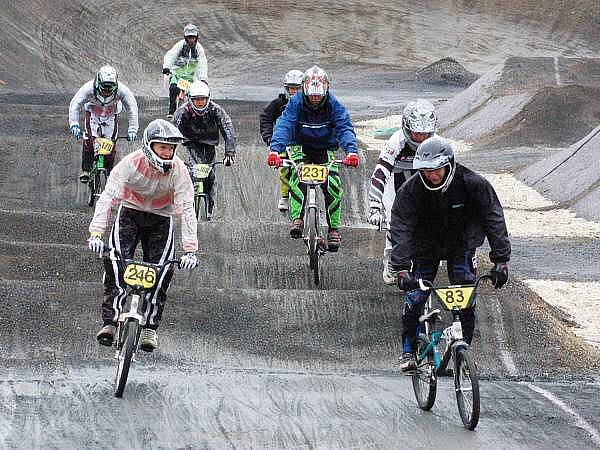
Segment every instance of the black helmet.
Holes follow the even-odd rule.
[[[413,160],[413,169],[419,170],[419,175],[426,188],[430,190],[441,190],[445,192],[451,183],[454,175],[455,169],[454,151],[449,141],[438,136],[433,136],[419,145]],[[446,166],[448,167],[444,179],[440,185],[432,186],[424,176],[421,170],[435,170]]]

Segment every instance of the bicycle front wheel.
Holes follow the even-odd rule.
[[[437,387],[436,369],[433,356],[433,352],[430,350],[422,361],[417,364],[417,368],[412,375],[412,382],[413,388],[418,405],[422,409],[427,411],[431,409],[435,403]],[[429,338],[424,334],[420,334],[417,339],[417,355],[421,356],[429,344]]]
[[[88,190],[88,198],[87,202],[88,206],[93,207],[95,202],[96,196],[96,177],[97,173],[95,171],[90,177],[90,178],[87,184]]]
[[[115,381],[115,397],[122,397],[126,384],[130,367],[134,353],[139,331],[139,323],[135,320],[131,320],[124,325],[123,336],[123,344],[119,353],[118,363]]]
[[[467,348],[462,347],[458,347],[455,352],[455,369],[454,378],[458,409],[463,423],[465,427],[470,430],[474,430],[478,423],[480,412],[480,398],[477,369],[470,353]]]
[[[194,206],[197,220],[199,221],[201,220],[202,212],[204,208],[202,208],[202,202],[203,196],[201,195],[196,194],[194,198]]]
[[[100,170],[97,174],[96,180],[95,195],[97,197],[99,197],[105,189],[107,180],[107,174],[105,170]]]
[[[318,285],[320,281],[319,266],[318,241],[318,212],[316,208],[313,208],[308,211],[308,221],[307,225],[308,229],[308,243],[309,265],[313,273],[313,278],[315,285]]]

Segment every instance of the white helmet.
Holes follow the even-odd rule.
[[[100,68],[96,75],[94,82],[94,96],[101,104],[105,105],[113,101],[116,96],[118,88],[118,77],[116,69],[108,64]]]
[[[283,83],[286,95],[289,96],[289,87],[301,88],[304,74],[299,70],[291,70],[286,73]]]
[[[193,36],[198,37],[199,33],[198,27],[196,25],[189,23],[191,24],[187,24],[184,28],[184,37]]]
[[[427,139],[418,146],[413,162],[413,169],[418,170],[421,180],[427,189],[432,190],[441,190],[445,192],[451,183],[454,175],[456,166],[455,162],[453,149],[449,141],[438,136],[435,136]],[[443,167],[447,167],[443,181],[438,186],[432,186],[420,170],[435,170]]]
[[[169,122],[163,119],[155,119],[149,123],[144,132],[143,139],[143,145],[142,149],[145,156],[148,161],[155,169],[164,174],[168,173],[172,166],[172,161],[174,157],[177,144],[183,142],[184,137],[176,126]],[[164,159],[158,156],[152,149],[152,144],[158,142],[176,145],[171,159]]]
[[[326,72],[318,66],[314,65],[303,74],[303,92],[305,96],[312,95],[316,95],[326,97],[328,93],[330,80]]]
[[[188,91],[188,96],[190,100],[191,107],[193,111],[200,115],[204,114],[208,109],[210,101],[210,90],[208,85],[206,81],[201,80],[197,80],[192,83]],[[207,100],[206,105],[201,108],[197,108],[191,100],[195,98],[206,98]]]
[[[404,109],[402,120],[402,129],[406,141],[413,150],[417,148],[421,144],[412,139],[411,133],[425,133],[431,136],[436,132],[437,124],[437,116],[435,108],[431,102],[423,99],[419,99],[408,103]]]

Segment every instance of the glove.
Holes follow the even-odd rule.
[[[399,289],[406,292],[418,289],[419,285],[418,280],[416,280],[410,272],[406,270],[402,270],[398,272],[397,281]]]
[[[192,269],[196,268],[198,264],[198,260],[196,256],[193,252],[189,252],[181,256],[179,264],[180,269],[192,270]]]
[[[359,165],[359,158],[357,154],[355,153],[349,153],[345,158],[342,163],[346,166],[354,167],[358,167]]]
[[[163,68],[162,71],[163,74],[166,75],[170,75],[171,73],[170,69],[168,68]]]
[[[131,142],[131,141],[135,141],[137,137],[137,133],[135,132],[128,132],[127,139],[127,140]]]
[[[372,225],[379,227],[382,221],[382,218],[381,209],[377,207],[371,207],[369,211],[368,220],[368,222]]]
[[[505,285],[508,280],[508,267],[507,263],[496,263],[494,267],[490,270],[490,275],[492,279],[493,286],[498,289]]]
[[[279,167],[281,166],[283,162],[281,158],[277,152],[273,151],[271,151],[268,156],[267,163],[269,166],[274,167]]]
[[[82,135],[81,129],[79,125],[75,124],[70,127],[70,131],[73,136],[78,140],[81,139]]]
[[[225,155],[225,157],[223,160],[223,165],[227,167],[231,166],[233,165],[235,161],[233,153],[228,155]]]
[[[88,241],[88,246],[91,251],[97,254],[101,257],[104,249],[104,243],[102,239],[102,234],[98,233],[91,233],[89,238]]]

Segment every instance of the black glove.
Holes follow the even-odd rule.
[[[498,289],[505,285],[508,279],[508,267],[507,263],[496,263],[489,273],[492,278],[492,282],[494,287]]]
[[[406,270],[402,270],[398,272],[397,281],[398,286],[400,290],[406,292],[418,289],[419,285],[418,280],[413,277],[412,273]]]
[[[170,75],[171,73],[170,69],[168,68],[163,68],[162,71],[163,74],[166,75]]]

